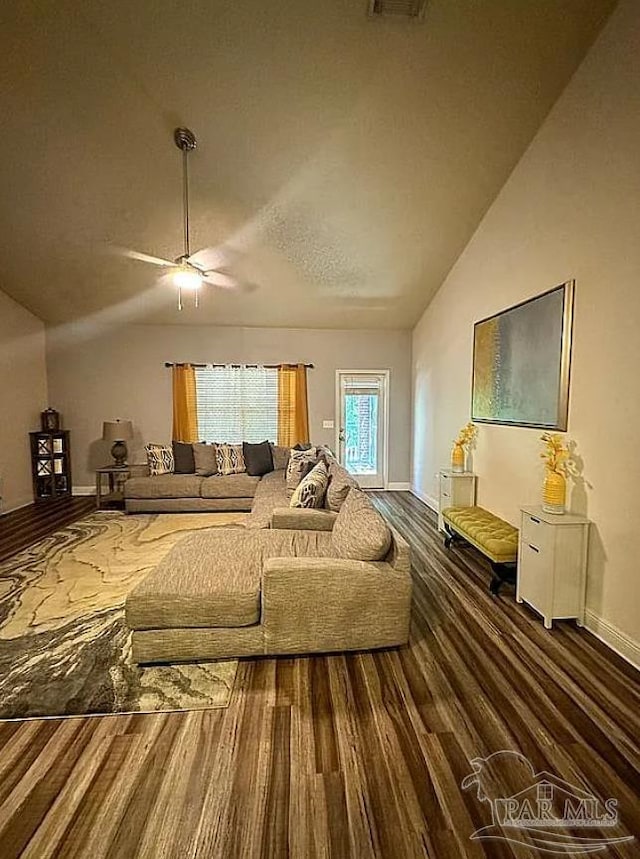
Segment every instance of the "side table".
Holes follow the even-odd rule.
[[[580,626],[584,621],[588,545],[590,521],[584,516],[567,513],[559,515],[547,513],[539,506],[521,508],[521,522],[516,599],[518,603],[525,602],[543,616],[545,628],[550,629],[554,619],[575,618]]]
[[[472,472],[454,472],[449,469],[441,469],[439,478],[438,531],[445,532],[444,522],[442,518],[442,510],[449,507],[471,507],[475,505],[476,487],[476,475]]]
[[[131,469],[136,467],[127,465],[122,467],[110,466],[96,469],[96,509],[102,509],[112,505],[119,507],[124,507],[124,484],[131,475]],[[108,478],[108,493],[103,493],[103,478],[106,474]]]

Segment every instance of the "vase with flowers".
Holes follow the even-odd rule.
[[[545,449],[540,455],[545,463],[545,476],[542,494],[542,507],[545,512],[556,514],[564,514],[566,506],[566,477],[570,466],[569,452],[560,435],[546,432],[541,436]]]
[[[453,445],[451,456],[451,467],[453,472],[460,473],[465,471],[466,454],[468,448],[475,438],[477,431],[477,427],[469,421],[460,431]]]

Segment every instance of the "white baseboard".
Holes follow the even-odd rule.
[[[634,640],[590,609],[585,610],[585,628],[589,631],[636,668],[640,669],[640,643]]]
[[[411,486],[410,489],[411,493],[413,494],[422,501],[435,512],[438,513],[438,503],[436,499],[428,495],[420,490],[415,486]]]
[[[88,496],[95,495],[95,486],[74,486],[72,492],[73,496]]]
[[[390,482],[387,486],[387,491],[410,491],[410,482]]]

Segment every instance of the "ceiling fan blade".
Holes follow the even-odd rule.
[[[115,248],[116,252],[125,257],[135,260],[165,267],[176,267],[176,262],[139,252],[126,248]]]
[[[236,250],[226,245],[221,245],[204,248],[197,251],[189,257],[188,262],[205,271],[217,270],[231,266],[239,259],[240,253]]]
[[[241,286],[241,282],[236,278],[226,273],[219,271],[208,271],[203,273],[203,277],[205,282],[211,285],[227,289],[239,289]]]

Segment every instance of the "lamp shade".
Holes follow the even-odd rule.
[[[117,420],[115,421],[105,421],[103,424],[103,440],[108,442],[125,441],[133,438],[132,422],[129,420]]]

